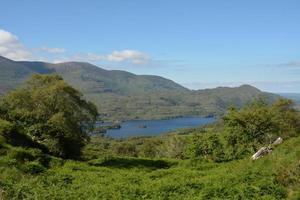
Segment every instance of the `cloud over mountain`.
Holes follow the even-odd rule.
[[[148,62],[150,58],[149,57],[149,56],[144,53],[140,52],[141,51],[132,50],[126,49],[128,50],[118,51],[114,51],[106,57],[108,61],[119,62],[130,60],[135,64],[144,64]]]
[[[0,55],[7,57],[11,59],[18,60],[22,60],[29,59],[32,57],[32,53],[19,41],[18,37],[7,31],[0,29]]]
[[[19,40],[17,36],[5,30],[0,29],[0,55],[14,60],[38,60],[59,63],[57,62],[77,61],[97,63],[100,62],[112,62],[110,63],[128,62],[137,65],[147,64],[150,60],[150,56],[140,51],[131,49],[119,50],[112,51],[112,52],[107,54],[87,53],[70,53],[64,48],[52,47],[44,46],[35,48],[31,48],[27,47]]]

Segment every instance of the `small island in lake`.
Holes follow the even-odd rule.
[[[143,124],[141,124],[137,127],[142,128],[147,128],[147,125]]]

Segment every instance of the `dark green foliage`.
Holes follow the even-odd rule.
[[[220,139],[220,137],[218,134],[208,133],[203,133],[201,134],[197,134],[193,135],[191,140],[192,140],[191,144],[189,147],[189,153],[192,159],[204,159],[218,162],[223,160],[224,158],[224,149],[223,144]]]
[[[0,119],[0,140],[1,140],[6,143],[16,146],[21,146],[25,147],[38,148],[42,149],[44,152],[48,152],[47,151],[46,147],[36,142],[32,141],[32,140],[29,136],[25,134],[20,132],[15,123],[12,123],[5,120]]]
[[[46,146],[49,151],[56,155],[64,157],[76,157],[80,155],[81,148],[83,147],[88,139],[87,133],[91,130],[97,115],[97,110],[94,105],[84,100],[79,92],[71,87],[63,81],[61,77],[57,75],[34,75],[27,83],[26,85],[10,93],[2,99],[0,105],[1,114],[0,118],[4,119],[9,122],[2,121],[6,133],[10,128],[10,134],[20,133],[24,134],[36,143]],[[12,130],[15,126],[15,130]]]
[[[299,113],[293,109],[293,104],[291,100],[280,99],[271,105],[269,105],[262,101],[258,101],[248,105],[239,111],[235,109],[231,109],[224,119],[225,129],[226,133],[225,137],[227,145],[230,149],[230,154],[235,158],[239,158],[254,152],[263,145],[266,146],[271,144],[277,137],[281,137],[284,139],[298,135],[300,131]]]
[[[14,125],[11,123],[5,120],[2,120],[0,117],[0,133],[1,143],[3,144],[8,141],[6,140],[11,140],[12,138],[12,134],[14,131]]]
[[[88,162],[90,165],[95,166],[102,166],[120,168],[141,168],[158,169],[169,168],[177,163],[175,162],[168,161],[162,160],[155,160],[138,158],[134,158],[114,157],[105,157],[104,159],[92,160]]]
[[[26,173],[35,174],[41,173],[45,171],[46,169],[45,167],[38,162],[34,161],[32,162],[28,162],[24,164],[26,165],[24,165],[22,170]]]

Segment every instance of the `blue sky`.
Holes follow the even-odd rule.
[[[193,89],[221,86],[234,86],[246,83],[256,86],[263,90],[274,92],[300,92],[300,0],[258,0],[244,1],[236,0],[184,1],[154,0],[148,1],[136,0],[118,1],[114,0],[100,1],[39,1],[33,0],[19,1],[9,0],[1,1],[0,24],[0,54],[16,60],[42,60],[52,62],[59,62],[73,60],[91,62],[107,69],[118,69],[125,70],[139,74],[152,74],[164,76]]]

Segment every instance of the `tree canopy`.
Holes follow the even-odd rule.
[[[297,135],[300,131],[299,113],[294,109],[294,105],[292,101],[287,99],[279,99],[271,105],[269,105],[265,102],[261,100],[256,101],[241,109],[242,110],[231,109],[225,117],[224,122],[226,135],[225,137],[228,145],[233,150],[232,154],[238,157],[250,152],[253,152],[263,145],[271,144],[277,137],[281,137],[285,139]]]
[[[89,139],[88,132],[92,127],[97,116],[97,108],[91,103],[86,101],[83,97],[81,93],[69,85],[58,75],[39,75],[35,74],[29,79],[24,86],[19,88],[5,96],[0,102],[0,118],[13,124],[17,130],[31,138],[33,141],[46,146],[49,151],[55,155],[63,157],[71,158],[79,156],[82,148]]]

